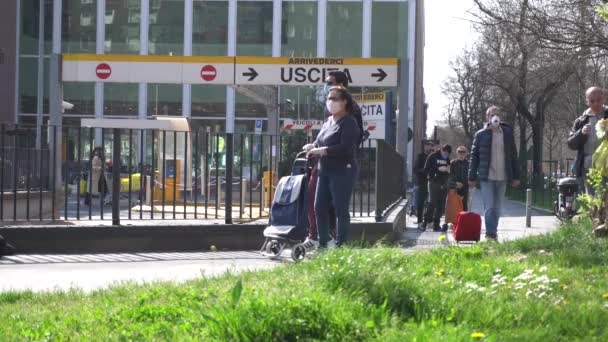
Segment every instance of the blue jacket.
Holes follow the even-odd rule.
[[[480,130],[475,134],[471,151],[469,166],[468,179],[471,181],[487,181],[488,179],[491,158],[492,144],[492,131],[487,124],[486,127]],[[503,131],[504,140],[506,175],[508,181],[515,180],[519,180],[519,169],[516,144],[514,138],[513,129],[509,126],[505,124],[500,124]]]

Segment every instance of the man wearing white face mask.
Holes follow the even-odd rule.
[[[326,105],[328,111],[332,114],[324,124],[314,143],[303,146],[309,155],[320,156],[318,167],[318,176],[315,200],[315,216],[318,232],[318,241],[321,247],[328,247],[329,237],[329,209],[332,203],[336,213],[337,221],[336,243],[341,246],[348,241],[350,225],[349,205],[356,175],[355,151],[360,135],[360,131],[354,118],[350,113],[353,109],[353,100],[345,88],[339,87],[332,87],[328,95]]]
[[[484,209],[484,215],[487,239],[497,240],[497,228],[501,213],[502,204],[504,200],[507,182],[510,182],[512,187],[519,187],[519,168],[516,147],[512,127],[501,122],[499,107],[492,106],[486,112],[487,123],[484,128],[475,134],[471,151],[468,176],[470,188],[474,188],[479,180]]]

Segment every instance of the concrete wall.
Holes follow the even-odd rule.
[[[12,192],[4,194],[2,198],[3,216],[4,216],[2,222],[14,221],[15,196],[16,197],[16,220],[27,220],[27,208],[28,196],[25,191],[20,191],[15,195]],[[40,216],[40,193],[36,191],[32,191],[29,195],[29,217],[30,221],[38,220]],[[42,194],[42,216],[43,220],[50,220],[52,217],[52,192],[44,191]],[[59,219],[59,212],[64,208],[64,197],[62,191],[56,191],[55,196],[55,218]]]
[[[18,25],[17,4],[19,0],[2,0],[0,3],[0,123],[14,123],[16,116],[16,85],[15,81],[17,76],[17,31]]]

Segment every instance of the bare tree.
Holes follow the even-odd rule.
[[[488,65],[486,77],[490,82],[507,95],[516,111],[525,121],[519,120],[520,149],[527,152],[527,130],[531,130],[533,159],[532,170],[537,181],[542,180],[543,140],[547,109],[558,93],[559,89],[576,71],[576,67],[582,60],[581,52],[573,52],[558,48],[553,49],[538,43],[539,39],[530,28],[532,20],[543,20],[547,16],[539,17],[542,13],[533,11],[530,0],[522,0],[490,1],[474,0],[480,10],[477,16],[480,23],[479,28],[482,34],[482,46],[486,47],[484,59],[493,62]]]

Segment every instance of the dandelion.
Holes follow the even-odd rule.
[[[435,272],[433,273],[438,276],[442,276],[444,272],[444,270],[442,269],[440,270],[439,270]]]
[[[441,242],[444,241],[446,239],[446,235],[442,235],[437,239]]]
[[[477,339],[481,339],[485,338],[485,334],[481,332],[475,332],[471,334],[471,337]]]
[[[608,293],[604,293],[602,297],[605,299],[608,299]]]

